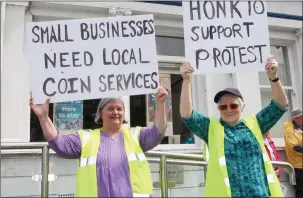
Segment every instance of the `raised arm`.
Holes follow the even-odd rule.
[[[165,108],[165,100],[167,99],[168,93],[164,87],[160,86],[157,91],[156,94],[155,118],[154,123],[152,127],[144,127],[141,129],[140,138],[140,145],[144,152],[145,152],[152,149],[158,145],[162,140],[164,136],[167,126],[167,120]]]
[[[167,98],[168,94],[168,93],[164,87],[162,86],[160,86],[157,91],[156,94],[156,100],[155,117],[155,125],[159,132],[163,134],[164,134],[165,131],[167,126],[167,120],[165,108],[165,102]]]
[[[30,106],[34,112],[37,116],[39,120],[41,127],[43,131],[44,137],[48,140],[52,139],[56,137],[58,133],[54,125],[50,119],[48,115],[49,111],[49,108],[50,98],[47,98],[46,102],[43,104],[33,104],[33,99],[31,96],[30,101]]]
[[[185,62],[187,63],[183,63],[180,69],[180,72],[183,78],[180,100],[180,116],[186,118],[191,117],[193,108],[192,106],[191,89],[191,75],[194,70],[192,66],[189,63]]]
[[[191,75],[194,70],[192,66],[188,63],[183,63],[180,69],[180,72],[183,78],[182,88],[181,92],[180,101],[180,114],[183,121],[188,128],[196,135],[207,143],[208,143],[208,131],[210,123],[210,119],[209,118],[204,116],[200,113],[193,110],[192,100],[191,95]]]
[[[43,131],[44,136],[49,143],[50,147],[61,157],[70,158],[78,158],[80,155],[81,151],[81,147],[80,138],[77,132],[73,134],[69,135],[60,135],[54,125],[50,119],[48,115],[50,98],[48,98],[44,104],[33,104],[33,99],[31,96],[30,101],[30,106],[39,119],[40,124]]]
[[[283,108],[284,107],[288,106],[288,99],[280,81],[279,79],[278,81],[278,64],[276,60],[275,60],[273,56],[271,56],[267,61],[265,68],[270,81],[270,87],[271,85],[273,99],[279,104],[279,106]]]

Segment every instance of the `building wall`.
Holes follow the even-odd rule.
[[[88,2],[84,4],[80,2],[66,3],[46,3],[38,2],[30,4],[26,2],[7,2],[5,9],[5,20],[1,22],[4,33],[1,72],[1,142],[29,142],[30,110],[28,102],[30,96],[25,36],[25,23],[33,21],[43,21],[63,19],[99,17],[107,17],[108,8],[114,5],[131,9],[134,14],[150,13],[154,14],[156,29],[156,34],[174,37],[183,37],[182,7],[153,4],[118,2],[112,3],[106,2]],[[239,87],[244,95],[246,106],[244,114],[249,115],[261,108],[261,97],[259,83],[258,73],[239,73],[234,74],[219,74],[194,77],[193,86],[194,90],[205,90],[193,93],[194,108],[211,116],[219,116],[213,101],[213,96],[218,91],[228,86]],[[38,174],[41,170],[41,155],[14,155],[2,156],[1,180],[1,196],[40,196],[40,184],[31,180],[32,175]],[[302,28],[301,21],[272,18],[268,18],[269,22],[270,37],[271,43],[286,45],[291,52],[290,62],[293,66],[296,90],[294,100],[295,106],[302,106]],[[74,194],[75,173],[76,167],[75,162],[51,156],[50,173],[58,175],[58,179],[50,184],[50,194],[55,195]],[[169,196],[199,196],[203,191],[204,178],[202,168],[182,166],[181,170],[180,183],[173,189],[169,191]],[[268,2],[268,11],[302,16],[302,2]],[[162,145],[154,149],[175,152],[201,152],[201,141],[196,144],[184,147],[179,145]],[[159,165],[152,165],[153,181],[159,181]],[[281,155],[284,156],[284,139],[277,138],[276,143],[280,149]],[[172,60],[180,64],[182,58],[159,56],[159,60]],[[160,190],[155,187],[153,196],[160,197]],[[288,181],[286,174],[283,175],[281,181]],[[130,98],[125,97],[126,105]]]

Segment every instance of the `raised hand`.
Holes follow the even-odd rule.
[[[267,74],[269,78],[270,79],[272,80],[278,77],[278,63],[274,58],[274,56],[270,56],[267,60],[265,67]]]
[[[156,95],[155,93],[156,97],[156,101],[162,103],[164,103],[168,95],[168,93],[166,89],[161,85],[157,88]]]
[[[47,98],[44,104],[33,104],[33,100],[32,95],[31,95],[29,104],[31,108],[37,116],[39,119],[48,117],[49,109],[50,98]]]
[[[182,63],[182,64],[180,68],[180,72],[183,78],[183,80],[190,80],[193,72],[194,72],[194,68],[192,67],[190,63],[186,62]]]

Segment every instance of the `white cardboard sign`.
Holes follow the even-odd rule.
[[[59,102],[92,99],[115,96],[146,94],[154,93],[159,83],[159,79],[155,35],[154,21],[152,15],[140,15],[136,16],[121,16],[105,18],[56,21],[31,23],[27,24],[27,35],[28,57],[30,73],[30,85],[35,105],[44,103],[47,97],[51,97],[51,102]]]
[[[192,64],[195,69],[194,74],[219,73],[249,72],[264,71],[266,61],[268,57],[270,48],[269,43],[269,36],[267,14],[266,2],[262,1],[183,1],[183,21],[184,27],[185,55],[187,60]]]

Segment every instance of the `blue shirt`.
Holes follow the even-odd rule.
[[[224,126],[224,139],[226,164],[231,188],[232,197],[245,197],[249,196],[264,197],[269,197],[270,195],[267,183],[267,179],[263,162],[263,155],[260,146],[250,129],[246,126],[242,119],[236,126],[232,127],[220,119],[221,124]],[[279,120],[287,110],[287,108],[281,108],[273,99],[269,105],[257,113],[256,117],[263,135],[270,130]],[[187,118],[182,118],[184,122],[192,132],[207,143],[208,143],[208,132],[210,124],[210,119],[195,111],[193,111],[191,117]]]

